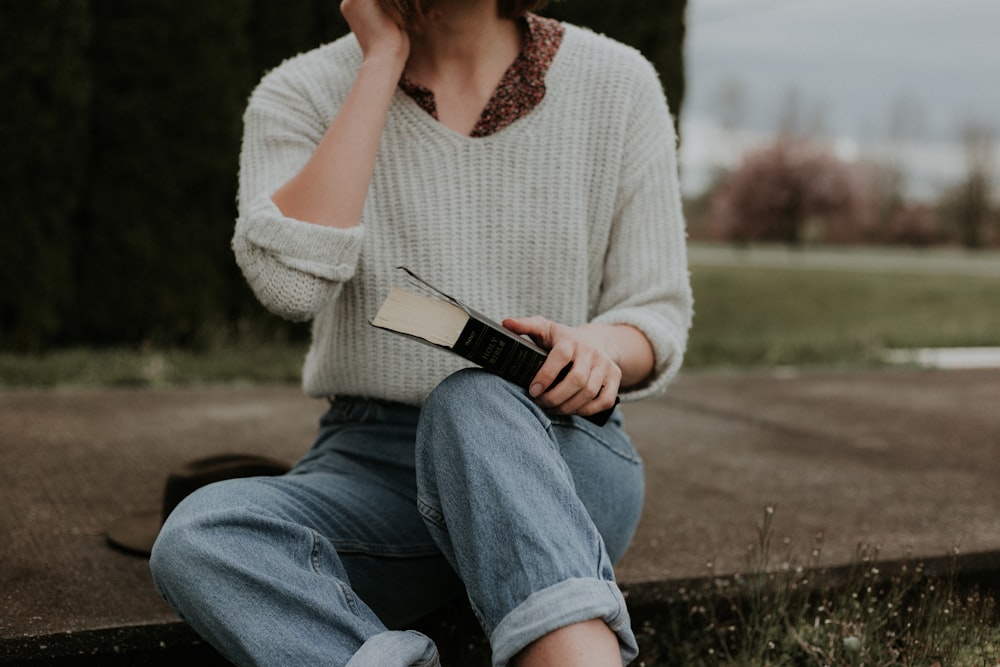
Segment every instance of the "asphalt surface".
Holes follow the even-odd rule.
[[[1000,548],[1000,369],[752,374],[682,374],[664,397],[623,406],[627,424],[647,465],[647,501],[638,534],[616,572],[628,590],[742,571],[764,513],[773,508],[773,543],[781,545],[777,559],[831,567],[852,563],[861,544],[875,549],[884,559],[936,559],[956,552],[993,558]],[[243,452],[294,460],[309,446],[324,403],[304,397],[296,386],[0,392],[0,613],[0,662],[17,662],[19,656],[94,651],[93,638],[132,646],[153,642],[161,646],[184,628],[153,590],[145,560],[109,548],[103,534],[120,517],[158,508],[166,473],[183,462],[214,453]]]

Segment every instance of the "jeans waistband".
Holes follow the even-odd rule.
[[[421,407],[382,399],[348,395],[328,395],[327,399],[330,405],[327,415],[341,421],[371,422],[380,423],[393,423],[415,425],[418,419]]]

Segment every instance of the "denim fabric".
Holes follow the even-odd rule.
[[[578,418],[548,417],[518,388],[482,371],[468,370],[449,377],[431,395],[423,409],[371,400],[337,399],[323,418],[315,445],[286,476],[229,480],[204,487],[183,501],[165,523],[150,559],[154,580],[167,602],[221,653],[240,665],[349,665],[353,667],[438,665],[437,651],[430,639],[405,627],[465,591],[490,640],[496,665],[503,665],[523,647],[552,630],[577,621],[601,618],[618,634],[625,663],[637,653],[624,602],[615,582],[612,565],[624,552],[638,522],[643,492],[643,468],[616,414],[603,429]]]

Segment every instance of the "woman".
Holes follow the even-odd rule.
[[[222,481],[187,498],[164,524],[150,563],[163,597],[206,639],[238,664],[433,665],[438,653],[429,638],[402,628],[458,595],[466,594],[491,643],[495,665],[608,665],[631,661],[637,648],[612,568],[633,535],[643,500],[642,468],[617,412],[604,428],[580,418],[663,390],[680,366],[691,313],[672,124],[655,71],[637,52],[591,32],[530,14],[539,0],[345,0],[340,6],[353,34],[284,63],[263,79],[248,105],[240,175],[240,213],[233,242],[237,260],[261,302],[279,315],[313,321],[313,340],[302,374],[306,393],[332,401],[312,449],[286,477]],[[527,393],[456,358],[367,325],[398,275],[401,264],[551,351]]]

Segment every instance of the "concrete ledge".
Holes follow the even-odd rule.
[[[647,465],[647,503],[634,544],[616,571],[629,597],[636,630],[655,656],[653,635],[682,588],[740,571],[763,506],[776,506],[775,538],[805,549],[822,533],[822,564],[833,572],[851,564],[858,544],[876,545],[884,561],[950,562],[949,554],[958,547],[960,576],[996,589],[1000,535],[1000,409],[1000,370],[685,375],[665,397],[624,406],[627,424]],[[296,387],[0,392],[0,536],[0,664],[144,665],[175,664],[191,657],[219,660],[162,602],[152,586],[146,561],[108,548],[104,529],[121,516],[158,509],[165,474],[181,463],[210,454],[235,451],[294,460],[308,447],[325,404],[304,398]],[[426,621],[443,648],[475,660],[477,630],[458,609]]]
[[[175,666],[189,660],[200,666],[227,665],[231,664],[200,639],[192,629],[179,620],[170,623],[72,632],[34,637],[0,640],[0,665],[90,667]]]
[[[171,623],[105,629],[2,641],[0,645],[0,664],[90,667],[171,667],[185,662],[212,667],[230,664],[180,620]],[[718,594],[718,581],[703,577],[627,584],[623,586],[640,649],[648,665],[661,664],[649,659],[670,650],[668,634],[658,631],[686,618],[691,605],[739,601],[737,587],[730,587],[730,597],[723,599]],[[457,602],[417,624],[416,628],[435,639],[445,664],[467,667],[490,667],[489,644],[467,603]],[[978,590],[1000,598],[1000,551],[917,560],[878,561],[879,580],[888,581],[906,568],[911,572],[919,564],[925,576],[949,579],[958,590]],[[818,591],[822,587],[848,587],[857,581],[859,563],[815,570],[806,573]]]

